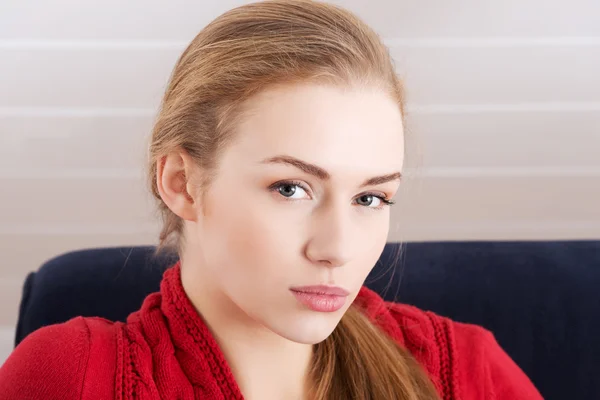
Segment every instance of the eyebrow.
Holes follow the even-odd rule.
[[[331,176],[326,170],[316,165],[308,163],[294,157],[285,155],[280,155],[265,159],[260,163],[265,164],[284,164],[293,166],[308,174],[312,175],[322,180],[329,180]],[[402,176],[401,172],[395,172],[388,174],[370,178],[364,181],[360,187],[377,185],[397,180],[401,180]]]

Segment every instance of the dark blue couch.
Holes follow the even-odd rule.
[[[404,245],[398,262],[394,263],[397,244],[389,243],[366,283],[385,298],[415,305],[459,321],[479,324],[492,331],[501,345],[533,381],[546,399],[600,399],[600,257],[600,241],[572,241],[568,242],[467,242],[409,243]],[[158,289],[162,271],[175,260],[167,258],[152,258],[152,247],[92,249],[68,253],[48,261],[36,272],[30,274],[25,282],[16,335],[17,345],[26,335],[43,326],[65,321],[75,316],[100,316],[113,320],[124,320],[129,313],[138,309],[146,295]]]

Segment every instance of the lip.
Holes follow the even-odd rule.
[[[322,312],[335,312],[342,308],[346,302],[349,292],[341,287],[335,286],[317,285],[313,286],[293,287],[289,289],[294,295],[298,301],[313,311]]]

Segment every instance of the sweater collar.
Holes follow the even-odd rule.
[[[189,360],[181,365],[191,383],[197,386],[203,386],[207,385],[219,388],[224,399],[243,399],[242,393],[235,380],[232,372],[215,338],[185,292],[181,280],[181,265],[179,261],[173,266],[165,271],[161,285],[161,309],[167,320],[174,345],[187,353],[183,359]],[[401,343],[404,341],[402,335],[388,309],[387,305],[377,293],[363,286],[352,305],[359,307],[370,320],[385,330],[397,341]],[[206,365],[215,380],[209,384],[206,380],[206,372],[198,373],[198,366]]]
[[[170,332],[175,346],[186,353],[180,357],[181,366],[191,383],[196,386],[205,388],[208,393],[219,390],[222,399],[243,399],[242,393],[235,380],[232,372],[216,340],[186,294],[181,281],[181,266],[179,261],[165,272],[161,284],[161,293],[162,297],[161,308],[170,326]],[[212,374],[212,380],[207,380],[208,374]]]

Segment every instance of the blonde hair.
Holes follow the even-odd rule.
[[[171,76],[151,137],[149,175],[152,192],[159,201],[159,207],[164,221],[159,248],[175,247],[176,251],[181,251],[183,223],[161,200],[157,187],[157,165],[164,156],[178,148],[188,153],[203,171],[200,187],[204,193],[209,186],[221,152],[234,137],[236,124],[243,115],[243,106],[254,95],[274,85],[314,82],[342,85],[375,85],[388,93],[403,113],[403,90],[388,52],[377,34],[353,14],[341,8],[323,3],[303,0],[289,1],[276,0],[250,4],[233,9],[214,20],[197,35],[180,57]],[[436,389],[424,370],[407,350],[398,345],[353,305],[346,313],[330,337],[315,346],[310,382],[310,396],[314,399],[403,399],[408,400],[439,399]]]

